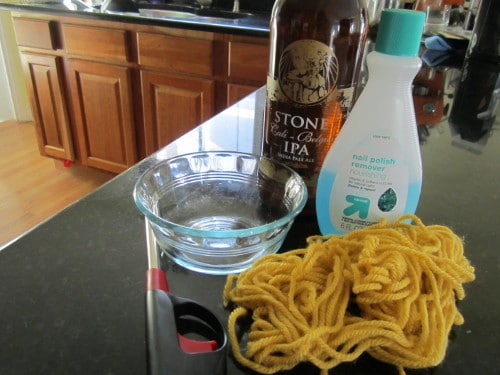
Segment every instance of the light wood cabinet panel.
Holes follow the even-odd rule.
[[[186,28],[155,26],[138,23],[64,15],[29,13],[12,11],[16,36],[32,98],[32,104],[42,154],[75,161],[80,164],[113,172],[120,172],[135,164],[138,160],[158,150],[264,84],[266,80],[269,52],[269,39]]]
[[[265,84],[267,75],[269,59],[269,44],[267,39],[239,36],[230,36],[228,43],[228,56],[227,75],[228,79],[226,96],[227,100],[227,106],[231,105],[238,101]]]
[[[229,41],[229,53],[228,76],[231,82],[248,83],[254,83],[258,86],[265,83],[267,75],[269,58],[269,44],[260,44],[236,41]]]
[[[13,17],[13,25],[15,32],[16,41],[19,46],[30,47],[51,50],[56,50],[56,39],[51,31],[53,21],[29,19],[20,17]]]
[[[147,155],[166,145],[214,115],[214,81],[210,80],[176,76],[149,71],[141,71],[141,79],[143,102],[143,122]]]
[[[74,153],[66,102],[63,92],[62,75],[62,61],[60,57],[47,55],[41,55],[26,53],[22,53],[21,56],[26,81],[29,93],[33,115],[35,120],[37,134],[37,138],[41,154],[67,160],[74,160]]]
[[[114,61],[121,63],[126,63],[129,59],[129,42],[127,37],[128,33],[124,30],[111,29],[99,27],[92,27],[68,24],[62,24],[62,33],[65,45],[65,50],[67,54],[80,56],[86,58],[95,58]]]
[[[251,93],[259,88],[260,87],[254,86],[234,84],[229,83],[227,86],[227,106],[229,106],[233,104],[242,99]]]
[[[155,67],[171,73],[177,72],[182,73],[208,76],[212,76],[214,72],[213,42],[209,40],[195,39],[185,38],[159,34],[139,32],[137,36],[138,54],[139,64],[146,67]]]
[[[71,97],[75,114],[74,118],[77,131],[80,156],[82,164],[119,173],[137,162],[137,154],[135,140],[132,88],[130,69],[131,68],[74,59],[68,61],[69,82],[71,89]]]

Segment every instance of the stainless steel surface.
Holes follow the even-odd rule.
[[[148,265],[148,269],[156,268],[160,268],[160,263],[158,251],[156,241],[151,227],[148,220],[145,217],[145,225],[146,241],[147,251]]]
[[[181,9],[163,9],[141,8],[139,10],[139,15],[144,17],[159,18],[186,19],[201,21],[220,20],[232,20],[252,16],[252,13],[234,12],[218,9],[205,8]]]

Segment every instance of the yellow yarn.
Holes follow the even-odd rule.
[[[404,375],[404,368],[423,368],[438,365],[444,358],[449,333],[453,324],[461,324],[465,321],[455,305],[456,299],[463,299],[465,295],[462,283],[474,281],[474,269],[464,256],[462,242],[449,228],[442,226],[426,226],[415,216],[408,214],[395,223],[381,222],[370,227],[354,231],[343,236],[312,236],[307,239],[308,247],[280,254],[268,255],[256,261],[252,267],[239,275],[229,275],[224,291],[224,304],[234,303],[235,307],[228,319],[229,336],[235,358],[243,365],[264,374],[270,374],[295,367],[300,362],[310,362],[322,370],[323,374],[340,363],[355,360],[365,351],[378,360],[393,364]],[[246,348],[240,348],[237,329],[238,320],[249,315],[252,311],[252,323],[248,332]]]

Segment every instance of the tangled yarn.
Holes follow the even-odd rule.
[[[461,325],[464,320],[454,303],[466,296],[462,284],[474,280],[474,269],[464,256],[462,242],[449,228],[442,226],[425,226],[416,216],[408,215],[393,223],[382,222],[341,236],[312,236],[307,239],[308,247],[280,254],[268,255],[256,261],[252,267],[239,275],[229,275],[224,291],[224,303],[226,307],[232,302],[235,306],[228,319],[229,335],[234,355],[238,362],[260,373],[269,374],[293,368],[301,362],[310,362],[322,370],[323,374],[340,363],[355,360],[365,351],[378,360],[396,365],[400,374],[404,374],[404,368],[423,368],[437,365],[444,359],[449,333],[453,324]],[[246,347],[240,347],[237,330],[238,321],[251,313],[252,322],[248,331]]]

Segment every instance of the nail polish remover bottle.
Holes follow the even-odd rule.
[[[375,48],[367,57],[369,80],[339,134],[328,152],[321,169],[317,185],[316,212],[321,234],[341,234],[376,223],[382,218],[392,221],[407,213],[414,213],[418,203],[422,181],[422,167],[415,115],[411,89],[413,80],[422,65],[418,54],[425,18],[424,12],[402,9],[387,9],[382,12]]]

